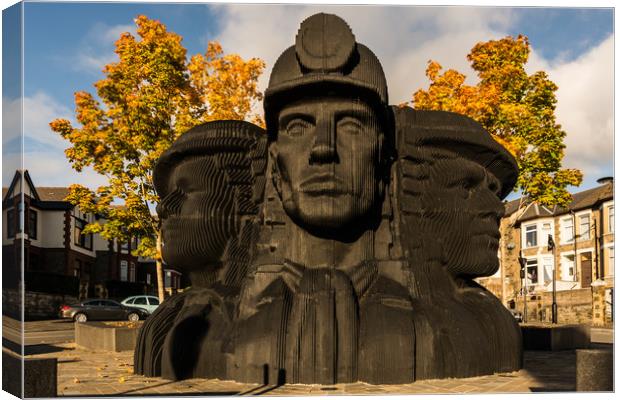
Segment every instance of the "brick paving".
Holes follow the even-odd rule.
[[[175,382],[159,378],[148,378],[133,374],[132,351],[114,353],[110,352],[86,350],[72,343],[50,346],[40,352],[27,357],[58,357],[58,396],[137,395],[166,395],[170,396],[213,395],[254,395],[261,394],[277,396],[351,394],[365,395],[398,394],[516,393],[549,391],[556,392],[575,390],[575,351],[541,352],[525,352],[524,369],[516,372],[471,378],[459,379],[418,381],[410,384],[394,385],[372,385],[364,383],[339,384],[330,386],[293,384],[284,386],[248,384],[212,379],[193,379]]]

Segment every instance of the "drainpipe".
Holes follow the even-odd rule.
[[[573,210],[568,211],[572,215],[573,223],[573,239],[574,261],[574,280],[579,283],[579,279],[577,274],[578,268],[577,249],[576,220],[576,216]]]
[[[599,227],[598,246],[596,247],[597,255],[596,253],[597,262],[600,258],[600,276],[603,280],[605,276],[604,247],[603,249],[604,243],[604,208],[602,204],[599,207]]]
[[[599,243],[597,229],[596,219],[592,219],[594,231],[595,249],[595,255],[594,260],[595,272],[596,279],[597,281],[600,277],[599,270],[599,266],[598,262],[599,258],[599,248],[598,250]]]

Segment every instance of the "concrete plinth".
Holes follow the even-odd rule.
[[[582,348],[588,348],[590,344],[590,327],[586,325],[521,325],[524,350],[545,351],[554,351],[575,349]]]
[[[19,355],[3,350],[2,355],[2,365],[3,369],[2,378],[2,389],[18,397],[32,398],[35,397],[44,397],[48,398],[57,396],[57,358],[52,358],[32,359],[28,358],[24,359]],[[23,368],[24,392],[22,397],[22,360],[24,361]]]
[[[118,352],[134,349],[139,327],[123,327],[108,325],[101,322],[89,322],[85,323],[75,323],[75,341],[77,345],[93,350],[102,350]]]
[[[613,391],[613,353],[611,349],[580,349],[576,351],[576,391]]]

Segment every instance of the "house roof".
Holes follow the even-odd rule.
[[[521,222],[533,219],[549,217],[565,214],[571,211],[577,211],[594,207],[602,202],[613,199],[613,183],[610,182],[594,188],[572,194],[573,200],[569,203],[568,207],[558,207],[560,206],[546,207],[535,203],[531,203],[526,206],[523,212],[516,221]],[[505,204],[506,215],[509,215],[517,211],[519,203],[519,199]]]
[[[37,187],[37,192],[41,201],[65,201],[65,199],[69,193],[69,188],[65,187]]]
[[[513,201],[504,202],[505,214],[505,216],[508,216],[512,214],[518,210],[520,205],[521,199],[511,200]]]

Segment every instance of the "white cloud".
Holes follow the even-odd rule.
[[[79,183],[92,188],[105,182],[104,178],[88,167],[83,173],[77,173],[71,166],[64,154],[64,149],[69,147],[69,142],[63,139],[49,127],[49,122],[56,118],[65,118],[73,122],[72,111],[45,93],[40,92],[31,97],[25,97],[23,103],[24,138],[23,167],[29,171],[37,186],[67,186],[73,183]],[[6,187],[10,182],[17,168],[21,168],[22,161],[19,149],[12,146],[4,148],[3,159],[2,184]],[[19,123],[19,100],[6,100],[3,109],[9,110],[11,118],[3,117],[5,131],[11,133],[11,141],[19,139],[20,128]],[[3,136],[3,144],[8,143]]]
[[[613,68],[614,54],[613,35],[609,37],[576,59],[569,62],[547,61],[534,52],[528,67],[529,74],[539,69],[546,71],[552,81],[559,85],[556,94],[558,101],[556,111],[557,121],[567,133],[565,140],[566,148],[563,166],[581,169],[590,180],[595,179],[611,172],[613,159],[614,101],[614,72]]]
[[[23,102],[24,106],[23,111],[24,124],[25,146],[24,151],[27,152],[33,150],[28,148],[29,139],[43,145],[56,149],[63,149],[68,146],[68,142],[63,139],[60,135],[52,131],[49,125],[51,121],[57,118],[64,118],[73,121],[72,112],[68,107],[56,101],[46,93],[39,92],[31,97],[25,97]]]
[[[73,170],[62,152],[54,151],[38,151],[24,154],[24,166],[28,171],[36,186],[68,186],[72,184],[81,184],[94,190],[98,186],[106,183],[106,179],[102,175],[98,174],[91,168],[86,168],[80,173]]]

